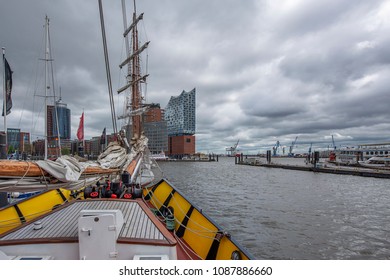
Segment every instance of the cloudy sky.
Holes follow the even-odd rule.
[[[146,14],[139,30],[141,40],[152,41],[143,59],[143,68],[150,74],[146,90],[146,101],[160,104],[164,109],[171,96],[196,88],[197,151],[222,153],[239,140],[239,151],[264,152],[279,142],[288,148],[297,136],[296,152],[307,152],[311,142],[316,149],[326,149],[332,145],[332,134],[337,146],[351,146],[361,143],[390,142],[390,1],[376,0],[288,0],[282,1],[260,0],[139,0],[136,9]],[[97,0],[72,1],[68,0],[0,0],[0,45],[6,49],[6,57],[13,71],[13,111],[7,118],[7,127],[18,127],[33,134],[33,140],[43,135],[43,98],[39,96],[44,94],[44,62],[39,59],[44,57],[44,32],[45,14],[50,18],[50,33],[56,96],[61,92],[63,102],[67,103],[72,113],[72,134],[75,139],[80,116],[84,109],[86,139],[100,135],[105,126],[112,133],[112,127]],[[125,73],[117,67],[125,58],[121,0],[103,0],[108,47],[117,114],[122,115],[124,98],[116,95],[116,90],[124,85]],[[129,20],[131,16],[132,1],[127,2]]]

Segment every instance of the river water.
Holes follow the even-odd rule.
[[[158,162],[166,178],[194,204],[200,208],[229,233],[257,259],[297,260],[346,259],[377,260],[390,259],[390,179],[382,179],[320,173],[240,165],[235,165],[234,158],[220,157],[218,162]],[[286,164],[303,164],[304,159],[272,159]]]

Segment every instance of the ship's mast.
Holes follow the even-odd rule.
[[[127,85],[118,90],[118,94],[129,88],[131,89],[130,98],[129,97],[131,104],[128,104],[126,108],[130,108],[132,112],[118,118],[131,118],[132,128],[132,137],[136,138],[141,136],[143,128],[142,127],[142,111],[143,113],[141,88],[140,83],[145,82],[147,75],[141,76],[140,59],[140,54],[148,47],[149,41],[140,47],[139,45],[138,30],[138,22],[143,19],[143,13],[137,16],[135,0],[133,2],[133,6],[134,8],[131,25],[127,28],[125,1],[122,0],[122,4],[124,28],[124,32],[123,36],[125,37],[126,45],[126,50],[129,56],[120,64],[120,68],[128,64]],[[130,33],[131,35],[131,47],[128,38]]]
[[[45,95],[44,100],[45,98],[44,106],[45,106],[44,135],[45,144],[44,145],[44,158],[46,161],[48,154],[48,135],[47,131],[48,127],[47,122],[47,113],[48,115],[47,108],[47,102],[49,86],[48,83],[48,63],[50,58],[49,49],[49,19],[46,15],[45,20],[45,71]]]
[[[140,108],[141,97],[140,94],[140,87],[138,82],[132,84],[132,99],[131,97],[132,105],[132,111],[135,112]],[[138,114],[132,116],[132,125],[133,137],[138,138],[141,134],[141,116]],[[132,62],[132,81],[137,81],[140,76],[140,66],[139,55],[134,55]],[[132,35],[132,46],[133,54],[137,52],[139,47],[138,42],[138,29],[135,23]],[[136,11],[135,0],[134,2],[133,25],[136,21]]]
[[[53,68],[53,59],[51,53],[51,48],[50,35],[49,24],[50,20],[46,14],[45,21],[45,58],[41,59],[45,61],[45,71],[44,84],[45,88],[44,101],[45,110],[44,123],[44,159],[46,160],[48,157],[48,149],[49,137],[48,128],[49,130],[48,121],[48,103],[47,101],[49,97],[54,97],[54,106],[53,117],[56,121],[56,133],[57,143],[58,147],[57,156],[61,156],[60,132],[59,127],[59,123],[57,109],[57,103],[55,93],[54,77]],[[49,90],[52,90],[53,95],[49,95]],[[50,64],[51,72],[49,74],[49,62]],[[50,86],[50,80],[49,76],[51,74],[51,84]]]
[[[122,8],[123,22],[124,30],[128,29],[127,28],[127,13],[125,0],[122,0]],[[126,54],[129,54],[130,52],[130,45],[129,40],[127,36],[125,36],[125,42]],[[127,69],[128,67],[127,74],[128,74],[126,80],[128,85],[129,83],[130,85],[131,79],[130,72],[131,74],[131,67],[129,63],[127,66]],[[126,97],[126,101],[124,105],[124,111],[131,107],[131,103],[128,97]],[[126,116],[123,118],[127,118],[126,125],[130,125],[131,123],[131,116],[129,115],[130,116]]]

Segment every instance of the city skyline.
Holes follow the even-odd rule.
[[[299,1],[287,0],[282,4],[268,0],[247,0],[244,5],[237,0],[215,1],[178,1],[158,2],[147,0],[137,3],[137,10],[144,13],[143,26],[139,31],[140,41],[150,41],[146,57],[142,57],[142,68],[149,74],[147,87],[146,102],[160,103],[164,108],[172,94],[197,86],[197,147],[198,151],[223,152],[239,140],[239,149],[246,151],[262,151],[272,148],[278,140],[284,146],[289,146],[298,135],[297,151],[307,151],[312,142],[314,149],[325,149],[332,144],[332,134],[337,146],[389,141],[390,113],[388,109],[390,64],[387,45],[390,40],[389,2],[381,0],[365,1]],[[0,12],[1,47],[6,48],[6,57],[13,71],[13,109],[7,119],[10,127],[34,128],[33,134],[44,135],[38,119],[39,110],[33,111],[33,96],[40,94],[35,75],[41,73],[36,66],[41,58],[43,27],[45,15],[50,18],[56,89],[62,88],[62,95],[72,110],[72,132],[77,128],[79,117],[85,112],[85,135],[89,138],[100,133],[104,127],[112,131],[97,2],[87,1],[77,5],[68,0],[59,0],[54,2],[18,0],[5,2]],[[114,91],[124,84],[126,73],[117,67],[127,57],[123,49],[123,26],[120,1],[104,2],[108,46]],[[122,111],[124,100],[116,96],[115,100],[118,116]],[[41,108],[36,100],[34,109]]]

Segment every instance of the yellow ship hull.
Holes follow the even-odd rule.
[[[210,259],[225,260],[237,258],[246,260],[252,258],[249,253],[242,248],[214,222],[197,208],[187,199],[174,188],[167,180],[162,180],[153,187],[144,189],[144,198],[148,201],[155,207],[157,211],[163,211],[168,208],[173,209],[175,222],[175,233],[178,237],[183,239],[196,253],[202,259]]]
[[[56,190],[45,191],[29,198],[20,201],[0,209],[0,234],[1,234],[35,218],[47,213],[53,210],[57,206],[62,204],[72,199],[71,195],[71,191],[64,189],[54,189]]]

